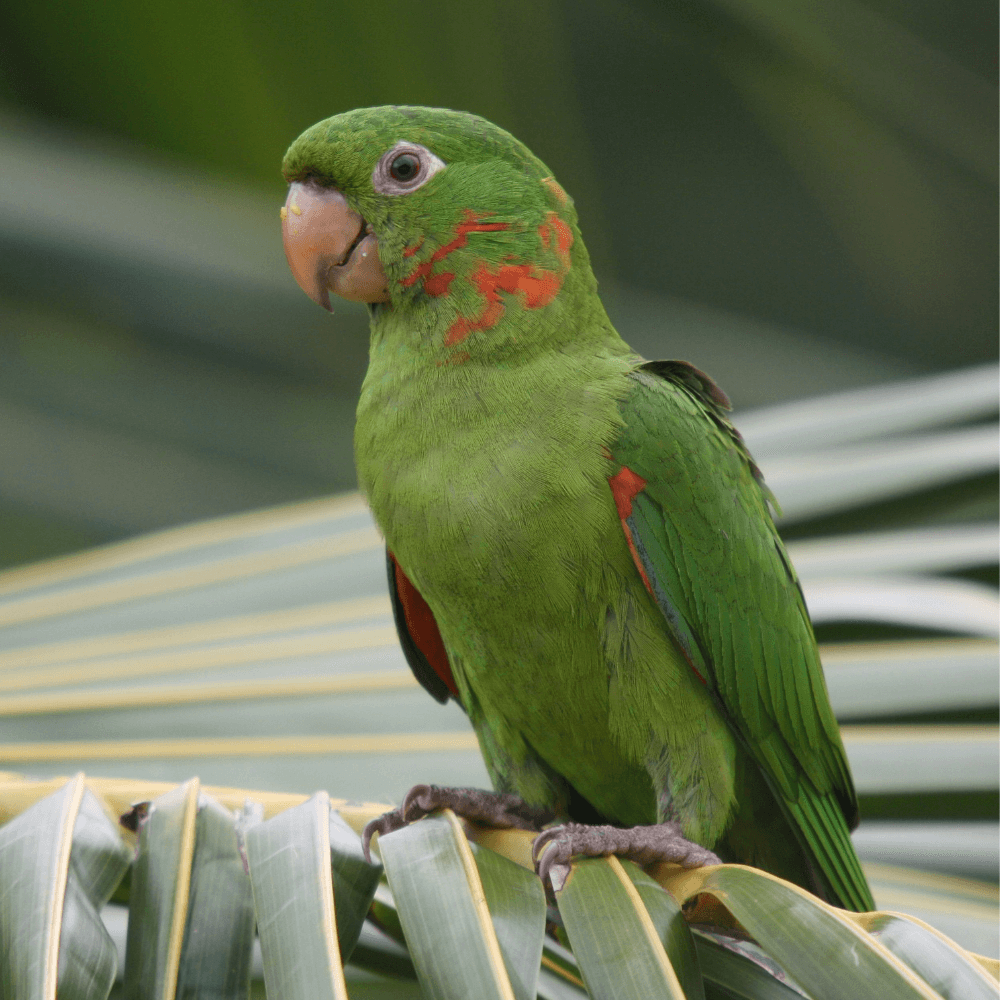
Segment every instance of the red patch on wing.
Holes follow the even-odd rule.
[[[647,481],[624,465],[617,474],[608,478],[609,483],[629,550],[648,592],[653,595],[652,587],[634,542],[631,528],[627,521],[632,513],[632,500],[646,487]]]
[[[524,307],[530,309],[540,308],[550,303],[558,293],[570,267],[570,250],[573,240],[572,229],[554,212],[550,212],[538,230],[544,248],[549,249],[555,243],[554,251],[560,260],[560,268],[554,271],[536,268],[533,264],[503,264],[493,271],[486,262],[482,261],[470,279],[485,299],[485,303],[479,315],[473,318],[459,316],[451,325],[445,335],[445,345],[452,346],[459,343],[474,331],[489,329],[497,323],[504,313],[505,307],[498,294],[502,291],[508,294],[521,293]]]
[[[635,496],[645,488],[647,481],[624,465],[619,472],[608,479],[619,515],[620,519],[624,520],[631,516],[632,510],[632,502]]]
[[[391,555],[394,565],[397,594],[404,613],[407,628],[414,643],[452,694],[459,697],[443,642],[432,612],[422,596],[402,570],[395,557]]]
[[[647,486],[647,481],[625,465],[619,472],[608,479],[619,516],[623,532],[634,563],[648,592],[655,598],[654,592],[637,549],[628,519],[632,516],[633,499]],[[697,668],[688,653],[681,646],[680,651],[700,682],[707,686],[705,678]]]

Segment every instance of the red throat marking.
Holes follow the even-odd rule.
[[[445,345],[453,346],[461,342],[473,331],[489,329],[497,323],[506,311],[499,295],[501,291],[511,294],[522,293],[524,308],[535,309],[547,305],[556,297],[570,268],[570,250],[573,240],[572,229],[554,212],[550,212],[538,229],[543,248],[549,249],[554,239],[556,252],[560,265],[557,270],[538,269],[532,264],[513,265],[504,263],[494,270],[483,260],[470,279],[483,296],[485,303],[479,315],[473,318],[459,316],[451,325],[445,335]]]
[[[483,260],[468,279],[484,298],[484,305],[476,317],[459,316],[446,331],[444,342],[449,347],[459,344],[472,332],[492,328],[504,314],[505,307],[498,293],[522,294],[524,308],[535,309],[549,304],[557,295],[570,268],[570,248],[573,242],[572,229],[554,212],[549,212],[538,230],[543,249],[554,252],[560,264],[556,270],[541,269],[531,264],[502,264],[494,270]],[[422,280],[425,293],[433,297],[447,296],[455,276],[453,272],[432,273],[435,266],[455,250],[467,246],[469,233],[509,230],[512,224],[505,222],[482,222],[490,213],[477,213],[465,208],[462,220],[455,227],[455,238],[440,247],[425,261],[417,265],[399,283],[404,287],[410,287]],[[404,258],[414,256],[424,243],[422,238],[417,244],[404,250]]]
[[[454,239],[438,248],[427,261],[417,265],[412,272],[399,281],[405,287],[413,286],[418,280],[424,279],[424,289],[429,295],[437,296],[448,293],[447,282],[434,284],[433,289],[429,286],[443,275],[428,279],[434,265],[442,260],[455,250],[466,246],[468,242],[468,234],[472,232],[489,232],[510,229],[510,223],[484,223],[480,221],[490,213],[477,215],[467,208],[463,212],[463,220],[456,225],[455,230],[456,235]],[[408,257],[414,255],[424,243],[422,237],[418,244],[403,253]],[[454,278],[453,273],[448,280]]]

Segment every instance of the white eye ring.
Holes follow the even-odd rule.
[[[376,192],[387,195],[403,195],[412,192],[425,184],[434,175],[445,168],[446,164],[438,157],[424,146],[404,141],[399,141],[381,157],[372,174],[372,183]],[[418,160],[419,168],[411,179],[400,180],[392,176],[391,167],[394,161],[403,154],[408,154]]]

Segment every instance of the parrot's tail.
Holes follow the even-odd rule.
[[[813,795],[805,794],[795,803],[786,803],[786,807],[814,864],[816,873],[824,884],[828,903],[856,912],[867,912],[875,909],[874,899],[851,840],[847,824],[839,804],[833,795]]]

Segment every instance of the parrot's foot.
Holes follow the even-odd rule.
[[[382,835],[392,832],[439,809],[448,808],[467,820],[495,827],[537,830],[555,817],[549,810],[531,806],[518,796],[510,793],[499,793],[471,788],[448,788],[421,784],[411,788],[400,807],[386,813],[367,824],[362,833],[362,840],[365,857],[370,860],[370,842],[374,832]]]
[[[688,868],[722,864],[721,860],[712,852],[684,838],[677,823],[670,822],[662,824],[624,828],[569,823],[544,830],[534,841],[532,853],[538,873],[543,882],[550,882],[553,874],[561,887],[571,859],[575,856],[593,857],[613,855],[633,861],[642,866],[661,861],[672,862]]]

